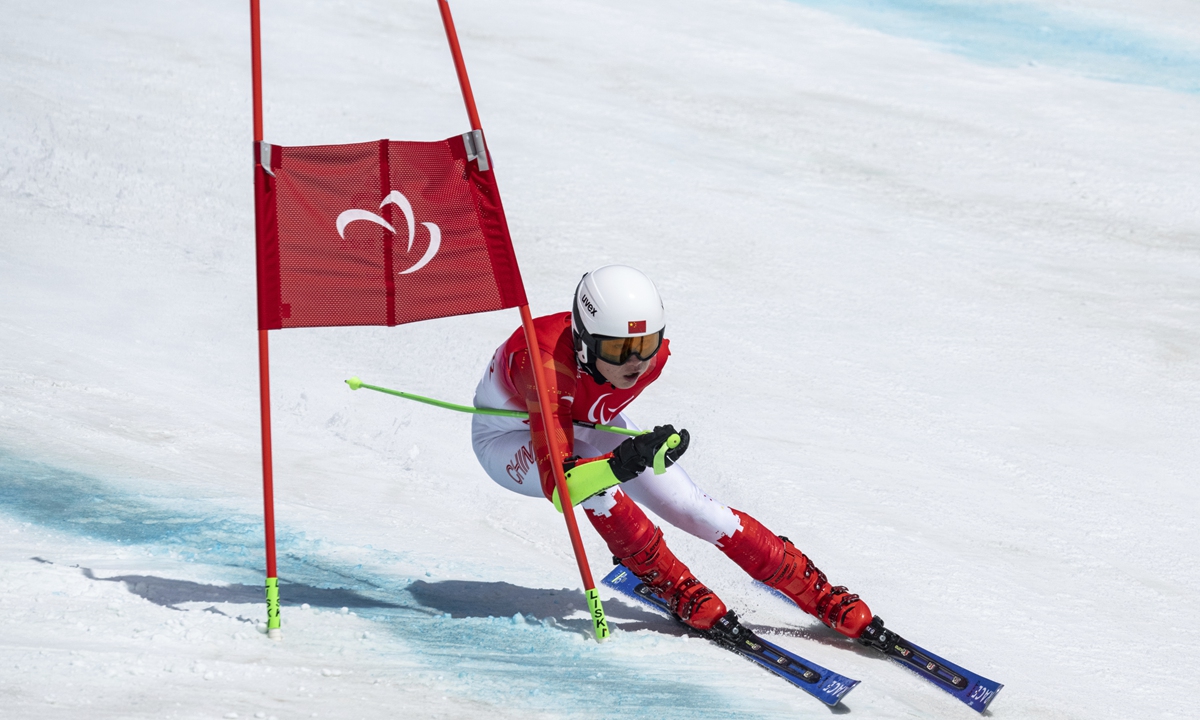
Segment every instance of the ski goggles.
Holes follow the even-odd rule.
[[[603,336],[593,336],[595,353],[598,358],[615,365],[623,365],[630,357],[635,356],[643,361],[648,361],[657,353],[661,346],[663,337],[663,329],[655,333],[627,338],[615,338]]]

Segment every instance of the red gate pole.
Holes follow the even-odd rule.
[[[281,636],[274,519],[272,447],[271,434],[268,330],[258,329],[258,336],[263,487],[266,560],[267,637],[274,640],[280,640]],[[259,0],[250,0],[253,115],[253,128],[256,156],[258,145],[263,139],[260,21]],[[255,172],[260,172],[256,163]]]
[[[558,494],[562,501],[563,512],[578,568],[583,582],[597,640],[602,641],[608,637],[609,632],[603,608],[588,563],[560,460],[561,456],[557,436],[550,427],[550,421],[546,414],[551,406],[547,390],[546,369],[544,365],[530,309],[528,304],[520,306],[520,313],[534,372],[535,384],[549,446],[552,469]],[[447,0],[437,0],[453,58],[461,90],[472,130],[482,130],[449,6]]]

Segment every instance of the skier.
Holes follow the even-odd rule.
[[[754,578],[784,593],[805,611],[849,638],[858,638],[874,618],[866,603],[842,586],[832,586],[822,572],[786,538],[776,535],[748,514],[720,504],[700,489],[676,462],[687,448],[688,432],[680,429],[681,444],[666,453],[667,472],[655,476],[652,467],[654,453],[676,429],[667,424],[635,438],[572,425],[574,420],[637,429],[622,410],[660,375],[671,352],[665,334],[664,308],[656,287],[642,272],[628,266],[607,265],[584,275],[576,290],[572,310],[534,319],[547,377],[550,407],[544,413],[539,405],[524,331],[520,328],[496,351],[476,390],[474,406],[528,411],[529,420],[475,414],[472,429],[473,449],[487,474],[503,487],[528,496],[551,498],[554,488],[551,461],[571,468],[576,459],[606,456],[609,469],[619,484],[581,502],[586,515],[618,561],[661,596],[681,621],[698,630],[708,630],[726,615],[726,606],[670,551],[661,532],[639,507],[640,503],[677,528],[710,542]],[[546,432],[556,432],[562,457],[551,458]]]

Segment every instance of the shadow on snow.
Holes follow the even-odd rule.
[[[655,633],[670,640],[685,633],[673,621],[614,601],[607,610],[614,627],[628,631],[653,630],[633,642],[601,645],[589,640],[590,622],[582,592],[529,588],[503,583],[462,581],[416,582],[356,563],[359,557],[382,567],[402,556],[385,550],[354,547],[355,562],[340,561],[335,557],[340,547],[283,527],[278,534],[282,604],[354,609],[403,641],[395,647],[430,667],[457,673],[459,691],[485,702],[564,716],[694,718],[763,717],[763,709],[750,694],[715,681],[723,672],[695,653],[680,653],[656,646]],[[122,547],[134,546],[161,560],[262,573],[261,519],[243,513],[223,499],[137,493],[84,474],[18,458],[0,451],[0,513],[48,529]],[[139,573],[102,578],[84,567],[79,570],[96,582],[119,582],[132,593],[161,606],[180,609],[186,602],[264,604],[264,591],[261,585],[238,583],[214,585]],[[204,610],[224,614],[213,605]]]
[[[513,617],[518,614],[541,620],[553,619],[557,624],[591,635],[591,623],[588,608],[584,596],[577,590],[527,588],[503,582],[444,581],[431,583],[419,580],[410,584],[407,590],[419,604],[457,618]],[[608,602],[606,606],[606,616],[611,624],[625,631],[649,630],[682,637],[687,632],[676,623],[656,613],[619,603]]]

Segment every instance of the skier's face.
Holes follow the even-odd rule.
[[[606,362],[602,359],[596,358],[596,366],[602,376],[618,389],[627,389],[632,387],[644,373],[653,367],[657,356],[653,357],[649,360],[642,360],[635,355],[628,357],[625,363],[618,365]]]

